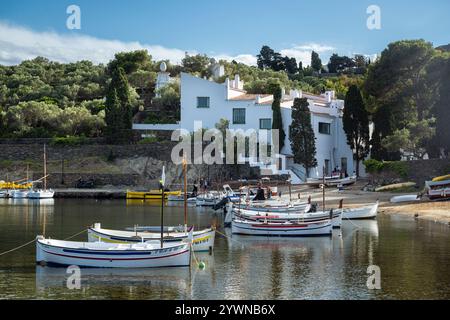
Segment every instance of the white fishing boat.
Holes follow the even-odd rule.
[[[53,198],[55,193],[52,189],[47,189],[47,169],[46,150],[46,146],[44,143],[44,153],[43,157],[44,165],[44,177],[38,180],[33,182],[33,186],[37,183],[41,183],[40,180],[43,180],[43,189],[35,189],[34,186],[32,191],[31,189],[27,196],[27,197],[31,199],[46,199]]]
[[[12,192],[10,194],[13,199],[21,199],[28,198],[28,195],[30,191],[29,189],[18,189],[16,190],[12,190]]]
[[[342,219],[371,219],[376,218],[379,202],[378,200],[376,203],[369,205],[361,207],[353,208],[343,209],[342,214]]]
[[[161,236],[160,231],[158,231],[158,227],[152,228],[151,231],[128,231],[104,229],[102,228],[100,223],[95,223],[93,227],[88,228],[88,242],[95,242],[99,241],[111,243],[135,243],[144,241],[159,240]],[[208,251],[213,249],[215,237],[215,229],[211,228],[197,231],[193,230],[193,234],[192,249],[195,251]],[[163,239],[164,243],[174,243],[187,240],[189,235],[187,233],[177,229],[171,229],[165,228],[165,231],[163,228]]]
[[[427,195],[430,200],[441,200],[450,199],[450,179],[445,180],[431,181],[426,181],[425,184]]]
[[[168,195],[167,200],[169,201],[180,202],[184,202],[184,195]],[[195,203],[196,201],[196,197],[187,197],[187,202],[190,203]]]
[[[231,225],[232,233],[237,234],[261,236],[289,236],[293,237],[308,236],[330,236],[332,233],[332,224],[330,219],[316,222],[306,223],[296,223],[288,221],[279,223],[258,222],[245,220],[233,219]]]
[[[409,202],[416,201],[420,201],[421,199],[420,195],[419,195],[413,194],[415,195],[405,195],[395,196],[390,199],[390,202],[393,203]]]
[[[6,190],[0,190],[0,198],[7,198],[9,194],[10,193]]]
[[[350,185],[355,183],[358,177],[354,176],[346,177],[342,178],[338,175],[336,176],[325,177],[325,185],[329,187],[332,186],[343,185]],[[311,186],[319,186],[324,183],[323,182],[323,178],[308,178],[304,184]]]
[[[45,190],[40,189],[36,190],[33,190],[28,193],[28,198],[33,199],[50,199],[54,197],[54,191],[51,189]]]
[[[265,202],[259,203],[253,202],[247,203],[235,204],[236,208],[254,211],[263,212],[305,212],[309,211],[310,207],[310,203],[306,202],[288,203],[283,203],[276,201],[272,202]]]
[[[328,219],[332,218],[332,228],[340,228],[342,223],[342,209],[338,209],[327,211],[322,211],[310,213],[272,212],[260,212],[242,209],[233,209],[233,217],[241,220],[256,221],[279,222],[283,222],[287,221],[294,222],[314,222]]]
[[[196,198],[196,205],[199,206],[213,206],[217,204],[220,200],[220,198],[212,193],[210,192],[207,193],[198,195]]]
[[[190,266],[190,252],[191,244],[187,242],[165,243],[162,249],[159,241],[123,244],[99,242],[80,242],[59,240],[47,239],[42,236],[38,236],[36,240],[36,262],[40,264],[57,265],[76,265],[82,267],[121,268],[140,268],[163,267]]]

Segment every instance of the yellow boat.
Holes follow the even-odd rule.
[[[33,184],[31,183],[24,183],[20,184],[13,182],[6,182],[2,181],[1,183],[0,181],[0,189],[28,189],[32,188]]]
[[[162,197],[162,191],[160,190],[139,191],[128,191],[127,189],[126,198],[127,199],[137,199],[144,200],[161,199]],[[164,197],[166,198],[170,195],[180,196],[181,194],[181,190],[177,190],[179,191],[165,191],[164,193]]]
[[[440,181],[450,180],[450,174],[446,174],[448,175],[440,176],[436,177],[432,179],[433,182]]]

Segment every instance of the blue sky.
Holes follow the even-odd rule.
[[[332,52],[350,55],[356,53],[372,55],[381,52],[389,42],[404,39],[423,38],[437,45],[450,43],[450,20],[448,16],[450,9],[450,1],[444,0],[413,1],[399,0],[394,1],[380,0],[301,1],[285,0],[188,0],[134,0],[130,1],[108,0],[52,0],[16,0],[0,4],[0,63],[12,64],[38,54],[57,60],[66,61],[92,57],[95,62],[106,62],[116,50],[146,48],[158,59],[167,58],[177,62],[186,50],[192,53],[203,53],[221,58],[235,59],[252,64],[261,46],[266,44],[283,53],[294,56],[307,62],[311,49],[318,50],[325,63]],[[66,25],[66,8],[73,3],[81,8],[81,30],[67,30]],[[381,30],[369,30],[366,26],[367,17],[366,8],[373,3],[381,8]]]

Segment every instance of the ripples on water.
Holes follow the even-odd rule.
[[[16,252],[0,257],[0,298],[51,299],[424,299],[450,299],[450,230],[447,226],[395,216],[380,216],[377,221],[344,221],[342,230],[334,230],[333,237],[305,238],[272,238],[230,235],[230,229],[222,230],[232,239],[217,235],[213,254],[196,253],[197,260],[206,262],[206,270],[200,270],[194,265],[190,268],[146,269],[81,269],[81,289],[67,289],[66,283],[68,275],[65,268],[50,268],[35,265],[35,246],[31,245]],[[81,200],[17,201],[9,199],[0,199],[0,253],[26,242],[43,233],[52,238],[64,238],[76,233],[95,222],[101,222],[104,227],[121,229],[136,224],[142,225],[159,224],[160,219],[158,203],[127,202],[118,200],[112,201]],[[222,214],[209,209],[189,207],[189,222],[199,228],[223,221]],[[381,290],[367,290],[367,267],[373,264],[381,266]],[[168,206],[165,210],[165,222],[170,225],[183,223],[183,208],[179,206]],[[87,239],[85,234],[75,238],[80,241]]]

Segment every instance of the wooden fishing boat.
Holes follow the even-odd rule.
[[[355,176],[340,178],[340,176],[331,176],[329,177],[325,177],[325,185],[329,187],[331,186],[344,185],[350,185],[355,183],[357,179],[357,177]],[[302,184],[310,186],[315,186],[317,187],[323,184],[323,178],[308,178],[305,183]]]
[[[182,194],[178,195],[168,195],[167,200],[169,201],[180,202],[184,202],[184,195],[180,195]],[[188,197],[187,200],[188,203],[195,203],[196,201],[196,197]]]
[[[21,190],[13,190],[10,194],[10,196],[14,199],[23,199],[28,198],[28,194],[30,191],[30,189],[25,189]]]
[[[137,199],[146,200],[161,199],[162,197],[162,191],[160,190],[139,191],[131,191],[127,190],[126,195],[126,199]],[[167,199],[169,195],[180,196],[181,194],[181,190],[177,190],[179,191],[165,191],[164,194],[165,199]]]
[[[43,162],[44,164],[44,177],[38,180],[33,182],[33,189],[27,194],[28,198],[33,199],[46,199],[53,198],[54,196],[54,191],[50,189],[47,189],[47,168],[46,145],[44,144]],[[36,189],[34,188],[34,184],[39,182],[40,184],[40,180],[43,180],[43,189]],[[27,171],[28,173],[28,168]]]
[[[344,209],[342,212],[342,219],[371,219],[376,218],[379,202],[378,200],[376,203],[366,206],[356,208],[352,208]]]
[[[238,209],[242,209],[261,212],[304,212],[309,211],[311,205],[307,202],[287,203],[281,203],[277,201],[273,203],[259,203],[251,202],[247,204],[243,203],[234,205]]]
[[[231,226],[232,232],[233,234],[237,234],[261,236],[289,236],[293,237],[310,236],[330,236],[332,233],[332,223],[329,219],[316,222],[306,223],[296,223],[288,221],[279,223],[259,222],[237,219],[233,219]]]
[[[213,194],[210,192],[207,193],[198,195],[196,198],[196,205],[199,206],[213,206],[217,204],[221,199],[217,196]]]
[[[140,268],[163,267],[190,266],[190,252],[191,244],[187,242],[165,243],[162,249],[159,241],[123,244],[98,242],[80,242],[59,240],[47,239],[42,236],[38,236],[36,240],[36,262],[40,264],[60,265],[64,266],[75,265],[82,267],[123,268]]]
[[[54,197],[54,193],[56,193],[51,189],[45,190],[39,189],[37,190],[33,190],[29,192],[27,197],[31,199],[49,199]]]
[[[337,209],[330,211],[322,211],[310,213],[295,213],[287,212],[283,213],[279,212],[258,212],[249,210],[241,209],[233,209],[233,217],[241,220],[256,221],[279,222],[283,222],[287,221],[294,222],[315,222],[330,219],[331,215],[333,229],[334,228],[340,228],[342,223],[342,209]]]
[[[93,227],[88,228],[88,242],[95,242],[99,241],[111,243],[135,243],[144,241],[156,240],[160,239],[160,227],[156,227],[150,231],[128,231],[104,229],[102,228],[100,223],[95,223]],[[215,237],[215,229],[211,228],[197,231],[193,231],[192,249],[195,251],[208,251],[213,249]],[[178,229],[171,229],[165,227],[163,238],[164,243],[173,243],[183,241],[188,239],[189,234]]]
[[[436,177],[435,176],[432,180],[432,182],[437,182],[441,181],[450,180],[450,174],[445,175]]]
[[[447,180],[429,181],[424,182],[426,183],[425,184],[427,195],[430,200],[443,200],[450,199],[450,179]]]

